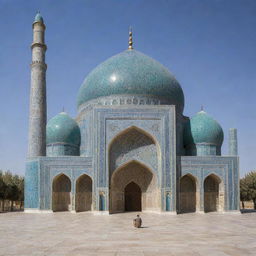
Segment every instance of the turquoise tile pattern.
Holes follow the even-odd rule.
[[[48,121],[46,129],[46,144],[59,143],[65,143],[80,146],[81,136],[79,127],[75,120],[70,117],[67,113],[63,112],[62,112],[57,115]]]
[[[35,161],[29,161],[26,163],[25,182],[25,208],[29,209],[34,208],[38,208],[39,206],[39,188],[38,190],[39,182],[39,176],[40,168],[38,160],[33,160]]]
[[[34,22],[40,22],[44,23],[43,17],[41,16],[40,12],[38,12],[35,17]]]
[[[204,211],[204,181],[211,174],[219,181],[220,203],[219,211],[239,211],[239,159],[237,155],[237,129],[230,130],[229,142],[230,156],[221,156],[221,147],[223,140],[223,131],[220,125],[203,110],[190,119],[182,114],[184,106],[184,96],[181,86],[175,78],[163,65],[149,57],[135,50],[126,50],[108,59],[93,70],[86,78],[80,89],[77,100],[78,114],[76,121],[64,112],[57,115],[50,120],[46,126],[46,104],[41,106],[42,93],[31,93],[31,104],[30,119],[36,120],[31,126],[33,131],[29,145],[33,149],[27,160],[25,178],[25,209],[48,212],[52,211],[52,202],[53,198],[52,187],[54,179],[62,173],[69,178],[71,186],[69,211],[76,211],[77,181],[83,174],[88,175],[92,181],[92,210],[108,213],[111,208],[112,200],[119,200],[111,195],[113,186],[112,179],[118,169],[135,162],[148,169],[153,175],[152,185],[148,188],[152,193],[147,200],[152,202],[156,200],[157,204],[149,206],[147,210],[175,213],[180,212],[181,204],[180,178],[186,175],[193,176],[196,181],[197,200],[196,209],[199,213]],[[39,12],[35,18],[33,25],[34,29],[35,47],[39,47],[44,58],[44,26],[42,17]],[[33,81],[31,89],[45,87],[45,67],[39,62],[33,62],[32,72]],[[124,175],[119,181],[128,184],[133,177]],[[43,141],[40,151],[34,146]],[[141,180],[146,179],[143,173]],[[35,51],[36,57],[39,52]],[[46,140],[44,135],[46,129]]]
[[[88,101],[102,96],[119,95],[144,95],[155,96],[167,100],[168,104],[175,105],[178,112],[182,112],[184,107],[184,95],[181,86],[172,74],[161,64],[155,60],[135,50],[126,50],[110,58],[95,68],[85,79],[79,91],[77,102],[78,107],[82,104]]]
[[[185,146],[191,145],[193,144],[204,143],[215,144],[213,145],[221,146],[223,142],[224,134],[223,136],[223,131],[221,127],[218,122],[211,117],[204,111],[200,111],[193,117],[190,120],[185,126],[184,131],[184,142]]]

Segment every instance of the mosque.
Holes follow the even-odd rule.
[[[152,212],[170,214],[193,212],[204,213],[215,211],[224,212],[239,212],[239,161],[237,151],[237,131],[234,127],[229,130],[229,155],[222,156],[221,151],[224,135],[219,123],[202,110],[190,118],[183,115],[184,103],[184,94],[178,81],[162,64],[138,51],[133,49],[132,33],[130,30],[128,49],[108,59],[100,64],[87,75],[78,93],[77,102],[78,113],[75,120],[63,111],[47,122],[46,91],[46,72],[45,53],[47,49],[44,38],[45,26],[42,16],[38,12],[33,23],[33,42],[31,46],[32,52],[28,151],[25,178],[25,212],[46,212],[67,211],[74,212],[91,211],[96,214],[109,214],[130,211]]]

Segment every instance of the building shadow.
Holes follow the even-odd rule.
[[[240,209],[240,210],[242,214],[251,213],[256,213],[256,210],[254,209]]]

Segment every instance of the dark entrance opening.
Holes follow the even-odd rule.
[[[142,195],[140,187],[135,183],[134,182],[130,182],[125,188],[125,211],[141,211],[141,199]]]
[[[77,212],[85,211],[89,211],[91,210],[92,200],[92,181],[90,177],[85,174],[84,174],[77,180],[76,185],[76,191],[75,204],[75,208]]]
[[[196,210],[196,184],[193,178],[189,175],[185,175],[185,176],[181,178],[180,185],[180,212],[183,213],[195,212]]]
[[[54,212],[57,211],[67,211],[71,210],[71,182],[69,178],[66,175],[62,174],[58,176],[53,180],[52,193],[52,209]]]
[[[207,177],[204,182],[204,208],[205,212],[209,212],[218,211],[219,199],[219,183],[217,179],[212,175],[211,175]]]

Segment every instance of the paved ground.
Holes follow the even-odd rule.
[[[241,215],[221,214],[186,214],[174,216],[170,215],[142,214],[144,228],[136,229],[132,226],[132,220],[136,213],[129,213],[106,216],[95,216],[89,213],[81,213],[77,214],[67,213],[42,214],[14,213],[6,213],[0,214],[0,254],[5,256],[12,255],[26,256],[31,255],[48,255],[57,256],[61,255],[76,256],[81,255],[85,256],[94,255],[127,255],[131,256],[135,255],[156,256],[168,255],[185,256],[225,256],[230,255],[235,256],[252,255],[256,255],[256,213],[239,214]]]

